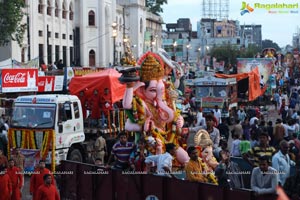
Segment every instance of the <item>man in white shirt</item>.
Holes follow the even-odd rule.
[[[288,154],[289,149],[289,145],[287,141],[286,140],[282,140],[279,145],[280,146],[280,150],[272,157],[272,167],[278,171],[278,181],[281,186],[283,186],[286,180],[290,175],[290,166],[294,166],[295,164],[295,162],[291,160]]]
[[[197,121],[197,122],[195,126],[205,126],[206,125],[206,121],[204,116],[203,115],[202,108],[199,108],[199,111],[197,113],[197,117],[196,115]]]
[[[149,172],[150,167],[154,165],[157,166],[157,171],[156,169],[157,174],[162,176],[173,177],[172,173],[171,175],[172,169],[172,164],[173,156],[175,155],[176,151],[176,146],[172,143],[168,143],[170,144],[166,144],[166,153],[163,154],[150,156],[146,157],[145,162],[147,164],[147,168]]]
[[[253,168],[251,178],[251,188],[255,193],[256,195],[271,194],[276,194],[276,188],[278,184],[278,175],[276,169],[273,168],[269,166],[269,162],[268,159],[270,159],[266,156],[263,156],[259,158],[259,167],[257,167]]]
[[[214,114],[214,115],[216,118],[218,122],[218,124],[222,123],[221,118],[221,111],[218,106],[219,105],[215,105],[215,109],[213,110]]]

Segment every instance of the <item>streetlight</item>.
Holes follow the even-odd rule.
[[[117,28],[118,26],[116,22],[113,22],[112,25],[113,31],[112,29],[113,44],[113,66],[116,66],[116,42],[117,32]]]
[[[197,51],[198,51],[198,63],[200,63],[201,49],[201,47],[199,47]]]
[[[187,52],[187,57],[186,61],[189,62],[189,50],[191,47],[191,45],[189,43],[187,46],[186,44]]]
[[[176,53],[177,41],[174,41],[173,46],[174,55],[173,56],[173,60],[176,61]]]

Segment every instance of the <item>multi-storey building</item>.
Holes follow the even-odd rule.
[[[24,40],[21,47],[13,41],[7,46],[0,49],[0,60],[3,60],[10,57],[19,61],[24,62],[38,57],[41,62],[52,63],[61,59],[66,66],[74,65],[79,66],[86,66],[107,67],[113,64],[118,64],[124,53],[124,42],[130,41],[136,58],[146,51],[161,44],[161,30],[162,18],[148,12],[145,7],[145,0],[67,0],[25,0],[27,6],[25,10],[27,14],[24,18],[23,22],[27,24],[28,28],[25,34]]]
[[[241,25],[241,30],[240,28],[241,33],[247,40],[249,44],[253,44],[258,46],[260,49],[262,46],[262,27],[261,25],[257,25],[254,24],[250,25]]]

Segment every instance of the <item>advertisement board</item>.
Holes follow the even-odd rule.
[[[38,91],[37,82],[38,74],[38,70],[36,69],[2,69],[1,72],[1,83],[2,93],[21,92],[33,92]]]

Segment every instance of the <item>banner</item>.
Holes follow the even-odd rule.
[[[40,76],[42,77],[38,77],[38,92],[45,92],[58,91],[62,91],[63,89],[63,76]]]
[[[71,79],[74,76],[81,76],[92,73],[99,72],[103,70],[103,68],[90,67],[84,68],[86,67],[74,67],[70,68],[72,69],[74,73],[73,74],[72,76],[71,74]]]
[[[202,108],[215,108],[215,107],[217,104],[219,108],[222,108],[224,103],[224,98],[212,97],[204,97],[201,99],[202,103]]]
[[[273,62],[272,58],[237,58],[237,70],[238,74],[242,73],[246,73],[250,72],[256,67],[258,67],[259,74],[262,75],[263,75],[263,79],[264,83],[267,83],[270,75],[272,75],[273,71]]]
[[[38,69],[39,67],[39,58],[37,58],[39,57],[35,58],[26,63],[19,62],[13,59],[12,62],[12,68],[19,68],[17,69],[21,68],[34,69]]]
[[[1,72],[1,83],[2,93],[17,92],[33,92],[38,90],[37,84],[38,70],[36,69],[2,69]]]
[[[35,168],[35,166],[39,163],[40,157],[40,150],[32,149],[20,149],[21,154],[23,154],[25,158],[24,168],[24,172],[27,173],[33,172]],[[13,157],[15,154],[15,153],[13,149],[11,149],[12,155]]]

